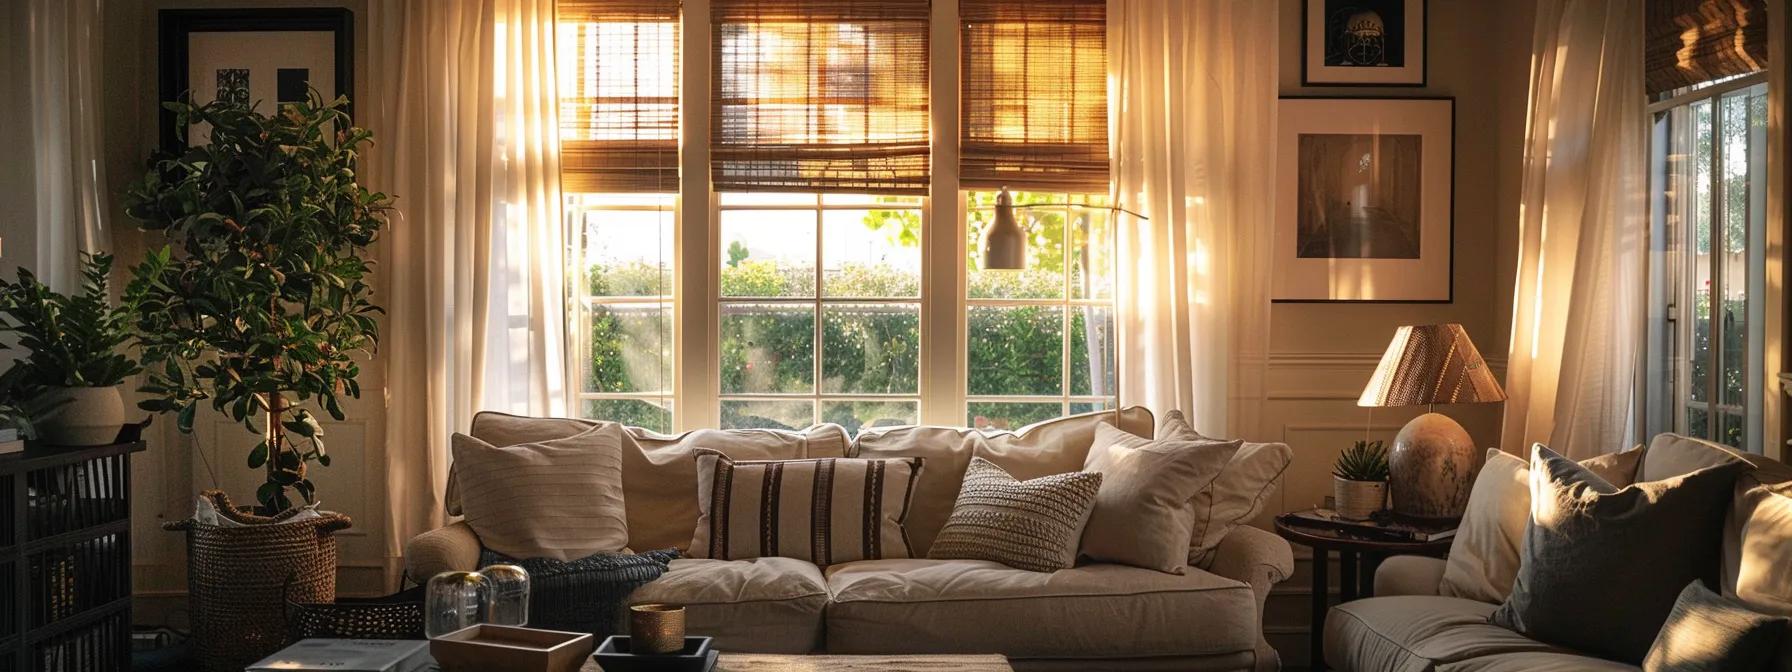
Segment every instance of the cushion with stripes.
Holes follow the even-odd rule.
[[[773,557],[800,559],[821,566],[863,560],[913,557],[904,527],[922,458],[878,459],[825,458],[781,460],[735,461],[714,450],[697,449],[699,515],[688,557],[731,560]]]
[[[979,457],[971,460],[953,511],[928,552],[929,559],[970,559],[994,561],[1021,570],[1049,572],[1072,567],[1077,555],[1081,534],[1094,508],[1104,475],[1092,472],[1071,472],[1020,481],[992,462]]]

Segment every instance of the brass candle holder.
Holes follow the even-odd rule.
[[[658,654],[674,653],[683,650],[685,642],[685,610],[683,606],[655,603],[630,606],[630,650],[635,653]]]

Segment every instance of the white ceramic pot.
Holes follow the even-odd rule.
[[[1340,517],[1351,520],[1366,520],[1374,513],[1383,509],[1387,494],[1387,481],[1357,481],[1344,479],[1334,476],[1334,509]]]
[[[120,386],[106,387],[50,387],[45,392],[46,402],[58,404],[35,422],[39,443],[60,446],[94,446],[111,444],[116,440],[125,422],[125,412]]]

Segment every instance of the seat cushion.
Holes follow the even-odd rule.
[[[1387,672],[1428,671],[1441,664],[1506,653],[1565,651],[1491,624],[1486,620],[1497,606],[1464,598],[1436,596],[1393,596],[1363,599],[1345,603],[1331,609],[1325,623],[1325,659],[1332,667],[1342,670]]]
[[[1627,664],[1565,652],[1524,652],[1487,656],[1437,666],[1437,672],[1636,672],[1639,668]]]
[[[778,653],[809,653],[818,649],[822,638],[824,612],[829,594],[820,570],[815,565],[799,560],[772,557],[737,561],[701,559],[672,560],[668,571],[660,578],[637,589],[629,598],[630,604],[667,603],[686,606],[686,631],[714,638],[714,648],[737,652]]]
[[[826,572],[833,601],[827,616],[827,650],[835,654],[1000,653],[1013,658],[1098,659],[1129,657],[1220,655],[1254,651],[1258,620],[1255,599],[1249,585],[1192,568],[1183,576],[1119,565],[1094,564],[1048,573],[1015,570],[987,560],[875,560],[834,566]]]

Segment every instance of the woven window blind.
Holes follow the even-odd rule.
[[[928,0],[715,0],[712,4],[714,58],[711,171],[715,191],[792,191],[924,194],[929,180]]]
[[[1107,192],[1109,185],[1105,19],[1105,0],[961,0],[961,184],[967,188],[1021,188],[1040,191]]]
[[[558,0],[557,11],[563,190],[575,193],[652,192],[678,192],[679,90],[679,0]]]
[[[1705,82],[1763,70],[1767,64],[1768,21],[1766,0],[1648,0],[1645,23],[1645,77],[1649,96]]]

